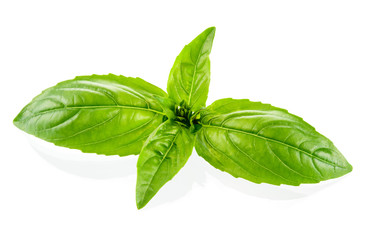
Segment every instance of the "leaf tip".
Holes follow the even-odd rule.
[[[137,199],[136,204],[138,210],[139,210],[146,206],[147,202],[145,201],[142,200],[144,199],[140,200]]]
[[[353,168],[353,166],[344,158],[343,157],[341,164],[338,164],[339,167],[336,168],[334,174],[333,178],[335,178],[343,176],[351,172],[352,172]]]
[[[17,128],[22,129],[21,126],[21,124],[22,112],[21,112],[13,119],[13,123]]]
[[[215,35],[216,29],[217,28],[213,26],[213,27],[208,28],[202,33],[205,33],[207,37],[207,39],[209,39],[213,40],[213,39]]]
[[[347,164],[345,168],[346,173],[345,174],[352,172],[353,168],[353,166],[349,163],[347,161]]]
[[[19,116],[18,114],[13,120],[13,123],[16,127],[16,124],[20,121],[17,119],[19,119],[18,115]]]
[[[146,197],[146,189],[142,189],[140,183],[139,185],[138,180],[137,178],[136,195],[136,205],[138,210],[139,210],[146,206],[149,201],[151,198]],[[138,175],[137,173],[137,177],[138,179]]]
[[[207,28],[205,31],[213,33],[215,33],[216,29],[216,27],[214,26]]]

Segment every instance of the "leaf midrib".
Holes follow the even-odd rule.
[[[196,79],[195,78],[197,70],[197,67],[199,62],[202,55],[202,50],[205,43],[207,39],[207,36],[206,39],[205,39],[200,47],[199,52],[199,54],[196,61],[194,66],[194,70],[192,82],[189,93],[188,103],[189,107],[191,103],[191,98],[193,89],[195,82]]]
[[[224,130],[236,132],[252,136],[263,139],[264,140],[282,145],[292,149],[300,152],[312,158],[317,159],[322,162],[332,166],[335,167],[344,168],[344,167],[337,165],[329,161],[318,156],[316,156],[308,152],[291,145],[286,143],[284,143],[275,139],[270,138],[260,135],[237,129],[224,127],[221,126],[209,125],[202,124],[203,127],[211,128],[215,128]]]
[[[155,173],[149,182],[147,186],[147,188],[144,192],[143,196],[141,200],[143,202],[146,196],[146,194],[151,185],[153,181],[156,176],[156,175],[165,159],[172,148],[181,130],[181,128],[179,128],[170,145],[168,149],[164,155],[155,172]]]
[[[164,115],[164,113],[150,108],[145,108],[132,106],[122,105],[87,105],[85,106],[68,106],[57,108],[55,108],[48,110],[37,112],[36,114],[32,114],[31,118],[32,117],[45,114],[48,113],[58,111],[72,109],[88,109],[107,108],[117,108],[132,109],[144,111],[148,111]]]

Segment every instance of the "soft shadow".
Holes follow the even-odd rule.
[[[75,175],[88,178],[99,179],[108,179],[128,176],[136,173],[136,165],[138,157],[134,155],[124,157],[114,156],[107,156],[88,153],[82,153],[81,151],[77,150],[59,147],[29,135],[28,139],[32,148],[44,159],[53,166],[65,172]]]
[[[65,172],[75,175],[88,178],[97,179],[108,179],[129,176],[127,175],[136,174],[136,165],[138,157],[134,155],[125,157],[113,156],[108,156],[93,154],[82,153],[81,151],[77,150],[59,147],[47,142],[32,136],[27,136],[31,147],[44,159],[53,166]],[[160,190],[153,200],[149,203],[148,207],[151,208],[164,204],[168,202],[172,202],[182,198],[190,192],[194,184],[197,184],[203,187],[205,180],[204,161],[194,152],[186,164],[177,175]]]
[[[298,187],[282,185],[283,186],[276,186],[268,184],[257,184],[238,178],[234,178],[230,175],[214,168],[207,163],[204,159],[200,158],[194,150],[192,155],[185,166],[173,179],[164,186],[149,204],[147,208],[152,208],[166,203],[175,201],[184,197],[191,191],[195,184],[205,186],[207,175],[213,176],[226,186],[247,195],[262,198],[274,200],[286,200],[303,198],[314,194],[334,184],[338,179],[331,180],[315,184],[304,184]],[[30,144],[39,155],[49,163],[55,167],[65,172],[83,177],[97,179],[108,179],[129,176],[127,175],[136,174],[136,165],[138,157],[134,155],[125,157],[113,156],[108,156],[93,154],[85,154],[80,151],[59,147],[34,137],[28,136]]]
[[[253,183],[248,181],[241,178],[234,178],[229,174],[216,169],[211,167],[205,169],[208,174],[220,180],[220,182],[226,186],[250,196],[274,200],[287,200],[303,198],[314,194],[334,184],[338,179],[329,180],[315,184],[303,184],[299,186],[294,186],[282,185],[278,186],[264,183],[260,184]]]
[[[200,186],[204,186],[206,181],[206,174],[204,170],[204,160],[200,158],[194,150],[192,154],[186,164],[173,179],[161,188],[157,195],[151,201],[148,205],[148,208],[154,208],[160,205],[162,205],[168,202],[172,202],[182,198],[188,194],[196,184]]]

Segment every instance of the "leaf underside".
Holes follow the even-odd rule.
[[[139,78],[131,78],[109,74],[105,75],[79,76],[74,79],[62,82],[44,91],[30,102],[19,114],[14,120],[14,124],[22,130],[35,136],[60,146],[81,150],[84,152],[108,155],[118,155],[122,156],[139,153],[143,143],[152,131],[162,123],[163,113],[159,104],[152,95],[167,97],[166,93],[157,87]]]
[[[315,183],[344,175],[352,170],[351,166],[330,140],[320,134],[311,126],[300,118],[287,112],[286,110],[274,107],[270,105],[246,100],[221,99],[215,102],[205,110],[201,112],[202,116],[202,128],[197,137],[196,147],[198,154],[215,167],[236,177],[240,177],[256,183],[262,183],[296,185],[303,183]]]

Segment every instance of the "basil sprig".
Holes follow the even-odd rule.
[[[176,59],[169,76],[167,89],[168,94],[159,88],[141,79],[112,75],[102,75],[80,76],[72,80],[62,82],[44,91],[25,106],[14,120],[14,124],[23,131],[60,146],[76,149],[89,153],[124,156],[132,154],[139,154],[137,169],[136,201],[138,209],[144,207],[165,183],[172,179],[185,164],[195,146],[198,154],[213,166],[234,176],[246,179],[255,183],[284,184],[297,186],[303,183],[316,183],[341,176],[351,171],[352,167],[331,141],[319,133],[301,118],[289,113],[286,110],[258,102],[252,102],[246,99],[222,99],[205,108],[210,82],[210,62],[209,58],[216,28],[212,27],[205,30],[182,50]]]

